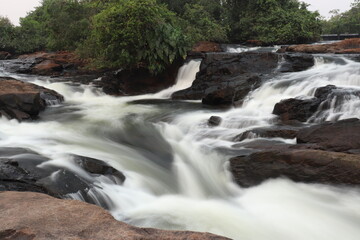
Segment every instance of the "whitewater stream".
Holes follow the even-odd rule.
[[[189,230],[213,233],[240,240],[360,240],[360,190],[355,188],[336,187],[324,185],[295,183],[286,179],[272,179],[258,186],[244,189],[235,184],[228,169],[228,159],[247,150],[232,141],[234,137],[249,129],[273,125],[276,117],[272,113],[274,105],[282,99],[301,96],[307,98],[313,96],[316,88],[332,84],[343,88],[360,89],[360,63],[340,57],[325,58],[320,56],[316,58],[315,66],[303,72],[280,74],[249,94],[242,107],[225,110],[216,110],[202,106],[201,101],[168,101],[172,92],[189,87],[194,79],[200,64],[200,60],[194,60],[186,64],[180,69],[176,85],[159,93],[128,97],[114,97],[106,95],[93,86],[77,84],[44,77],[14,74],[0,70],[0,76],[8,76],[41,85],[58,92],[66,98],[64,103],[50,107],[40,115],[40,121],[19,123],[15,120],[0,119],[0,147],[17,147],[28,148],[52,159],[44,164],[56,165],[77,171],[81,175],[87,174],[74,164],[72,155],[80,155],[102,160],[125,174],[126,180],[123,185],[112,183],[105,176],[93,178],[94,186],[87,195],[100,205],[102,201],[106,201],[110,212],[116,219],[138,226],[165,229]],[[335,101],[331,108],[315,114],[310,121],[317,122],[355,117],[360,118],[360,98],[352,97],[341,101]],[[219,127],[208,127],[207,120],[214,115],[224,118]],[[67,197],[82,200],[84,196],[75,192]],[[295,145],[296,140],[274,139]],[[257,138],[244,140],[249,142]]]

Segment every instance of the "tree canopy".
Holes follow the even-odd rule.
[[[318,37],[321,31],[321,26],[318,13],[309,11],[307,5],[296,0],[43,0],[42,4],[20,21],[20,26],[14,26],[5,18],[0,18],[0,50],[5,50],[17,53],[26,53],[41,50],[48,50],[52,51],[63,50],[78,51],[82,56],[93,60],[92,63],[99,67],[113,67],[130,68],[142,66],[147,68],[154,73],[160,72],[177,58],[184,56],[186,52],[195,43],[199,41],[212,41],[224,43],[228,42],[239,43],[249,40],[258,40],[266,44],[297,43],[312,41]]]

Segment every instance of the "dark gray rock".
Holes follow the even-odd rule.
[[[306,70],[314,66],[315,62],[314,58],[312,55],[308,54],[285,54],[283,55],[284,61],[279,70],[281,72],[297,72]]]
[[[211,116],[209,120],[208,121],[208,125],[211,126],[219,126],[221,124],[222,120],[222,118],[218,116]]]

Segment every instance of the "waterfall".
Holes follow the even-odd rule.
[[[75,86],[65,82],[51,82],[43,77],[0,73],[35,83],[57,91],[65,97],[66,103],[41,113],[41,121],[20,123],[0,117],[0,147],[17,147],[28,148],[52,159],[41,164],[40,168],[49,165],[61,166],[82,174],[73,161],[73,155],[89,157],[107,162],[126,176],[124,184],[116,184],[103,177],[90,177],[94,183],[87,193],[73,193],[66,197],[82,200],[90,199],[99,205],[105,203],[114,218],[137,226],[209,232],[241,240],[357,240],[360,235],[360,193],[358,189],[333,187],[325,185],[295,183],[286,179],[271,179],[258,186],[244,189],[234,183],[228,169],[229,153],[244,150],[232,141],[233,137],[253,128],[273,125],[275,117],[272,113],[274,105],[281,100],[294,97],[309,98],[314,96],[316,88],[331,84],[347,89],[360,89],[360,63],[336,56],[336,61],[318,60],[314,67],[302,72],[279,74],[248,95],[242,107],[228,110],[215,110],[204,108],[199,104],[191,102],[167,102],[162,104],[133,103],[136,99],[166,99],[174,92],[190,86],[199,68],[200,60],[190,61],[180,69],[177,82],[174,86],[156,94],[117,98],[106,95],[94,87],[86,85]],[[343,99],[333,99],[328,108],[319,110],[313,117],[313,121],[319,121],[359,117],[359,98],[351,94]],[[211,115],[220,116],[223,120],[220,126],[212,128],[206,124]],[[295,140],[281,140],[292,145]]]

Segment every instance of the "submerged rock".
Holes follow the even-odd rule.
[[[256,128],[244,132],[234,138],[234,141],[242,141],[246,139],[257,137],[266,138],[277,138],[292,139],[296,138],[297,132],[298,134],[298,129],[294,127],[284,126],[274,126],[272,127]]]
[[[60,102],[64,100],[63,96],[52,90],[29,83],[24,82],[10,78],[6,78],[0,77],[0,115],[12,119],[14,118],[20,121],[22,120],[33,119],[37,117],[39,113],[45,109],[48,104],[50,99]]]
[[[211,116],[208,121],[208,125],[211,126],[219,126],[221,123],[222,122],[222,118],[218,116]]]
[[[182,239],[195,240],[226,240],[227,238],[207,233],[200,233],[185,231],[168,231],[155,229],[134,227],[122,222],[117,221],[107,212],[99,207],[82,202],[73,200],[64,200],[56,199],[46,195],[37,193],[4,192],[0,192],[0,209],[2,213],[0,216],[0,239],[7,239],[41,240],[56,239],[98,240],[127,239],[141,239],[154,240],[171,239],[178,240]]]

